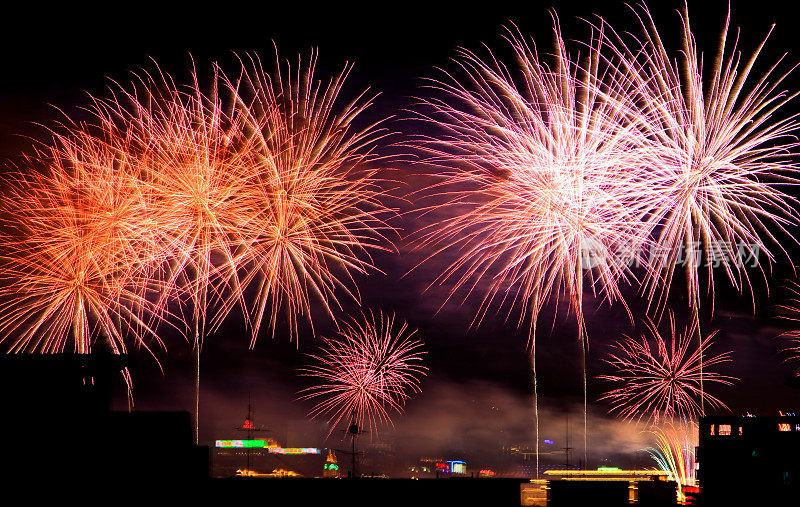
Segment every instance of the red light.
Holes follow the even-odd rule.
[[[254,429],[253,423],[248,419],[245,419],[243,426],[244,429]]]

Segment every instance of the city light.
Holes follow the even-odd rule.
[[[267,446],[266,440],[257,440],[217,440],[215,446],[218,448],[263,448]]]

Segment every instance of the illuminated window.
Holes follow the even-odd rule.
[[[784,432],[788,432],[791,431],[791,425],[788,423],[779,423],[778,426],[778,431]]]
[[[714,434],[715,436],[715,427],[716,426],[712,425],[710,427],[710,432],[709,434],[713,436]]]
[[[739,426],[741,427],[738,427],[738,432],[740,436],[743,434],[743,427]]]
[[[719,434],[720,436],[727,435],[731,435],[731,425],[726,424],[723,424],[719,425]]]

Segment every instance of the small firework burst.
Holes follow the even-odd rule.
[[[700,398],[704,398],[711,407],[727,408],[720,400],[701,390],[701,380],[730,386],[736,378],[714,372],[713,368],[718,364],[730,361],[730,351],[706,358],[704,362],[705,370],[701,370],[700,357],[709,347],[716,333],[712,333],[703,340],[699,347],[692,347],[693,328],[686,329],[682,334],[676,331],[674,315],[669,314],[669,334],[666,338],[660,333],[657,325],[651,320],[646,320],[647,334],[637,338],[626,336],[619,342],[613,345],[613,352],[604,361],[612,366],[615,371],[610,375],[603,375],[598,377],[619,386],[600,397],[610,401],[612,411],[617,413],[625,419],[648,420],[656,424],[679,417],[691,419],[701,414]]]
[[[327,417],[331,433],[341,421],[356,423],[360,427],[368,427],[371,432],[377,431],[378,426],[385,423],[391,424],[390,412],[400,412],[411,393],[420,391],[420,379],[427,369],[421,364],[423,358],[422,343],[414,338],[415,333],[405,322],[396,323],[394,317],[381,313],[377,316],[371,313],[360,320],[354,320],[346,324],[337,338],[323,340],[322,352],[310,355],[318,364],[303,369],[301,374],[316,379],[320,384],[301,390],[301,399],[321,399],[311,412],[312,417]]]

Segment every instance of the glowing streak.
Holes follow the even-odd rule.
[[[695,449],[698,444],[698,428],[696,423],[684,421],[676,424],[667,423],[650,431],[656,438],[656,446],[646,450],[656,462],[659,469],[667,473],[669,480],[676,482],[678,486],[678,500],[682,503],[687,499],[682,489],[686,486],[696,487]]]

